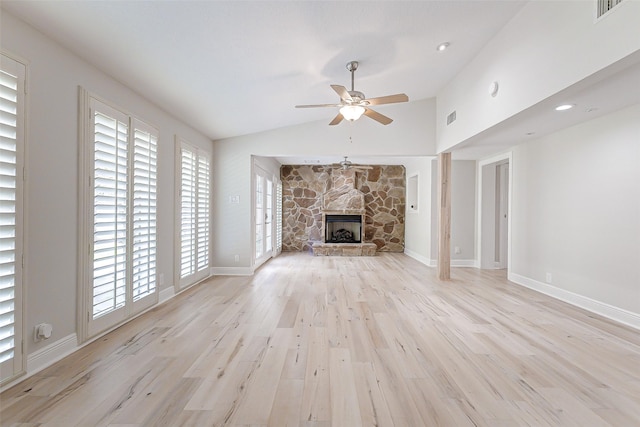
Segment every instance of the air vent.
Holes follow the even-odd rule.
[[[448,115],[447,118],[447,125],[449,125],[455,121],[456,119],[456,111],[454,111]]]
[[[623,1],[624,0],[597,0],[597,17],[599,18],[607,13],[611,10],[617,5]]]

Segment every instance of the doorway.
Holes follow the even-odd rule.
[[[511,153],[495,157],[479,162],[478,175],[479,188],[478,207],[478,229],[479,233],[478,244],[479,263],[481,269],[509,269],[510,239],[510,209]]]

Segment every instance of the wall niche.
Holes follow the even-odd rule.
[[[322,195],[332,188],[332,171],[340,168],[326,165],[282,165],[280,171],[283,188],[283,205],[282,209],[283,227],[283,251],[310,251],[314,241],[323,241],[322,228]],[[404,252],[405,195],[406,177],[404,165],[376,165],[367,170],[358,170],[356,174],[356,188],[364,194],[365,206],[364,242],[375,243],[378,251],[389,252]]]

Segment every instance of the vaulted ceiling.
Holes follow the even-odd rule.
[[[296,109],[295,104],[335,103],[339,99],[329,84],[350,85],[350,75],[345,66],[351,60],[359,61],[355,88],[370,97],[406,92],[410,102],[435,97],[519,11],[528,0],[330,1],[27,1],[3,0],[2,7],[68,48],[78,55],[210,138],[216,140],[311,122],[328,122],[338,113],[328,108]],[[454,158],[478,159],[521,142],[607,113],[640,101],[640,51],[625,61],[603,70],[462,143],[454,151]],[[555,114],[553,104],[569,100],[584,107],[570,114]],[[279,159],[283,162],[325,162],[329,159],[311,158]],[[380,163],[380,159],[352,158],[354,162]],[[435,48],[442,42],[450,43],[450,48],[440,53]],[[379,112],[394,111],[394,106],[378,106]],[[385,163],[402,163],[402,159],[385,159]]]
[[[294,109],[295,104],[334,103],[339,99],[329,84],[350,85],[350,76],[345,66],[351,59],[361,62],[356,77],[356,89],[371,97],[404,92],[411,101],[434,97],[519,10],[525,2],[521,0],[495,1],[94,1],[5,1],[3,7],[107,73],[202,132],[214,140],[319,120],[330,121],[337,113],[329,109]],[[450,48],[443,53],[435,49],[441,42],[450,42]]]

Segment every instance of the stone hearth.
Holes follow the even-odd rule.
[[[314,242],[312,247],[313,255],[316,256],[375,256],[376,254],[377,246],[373,243],[332,243]]]

